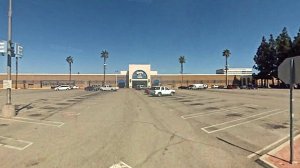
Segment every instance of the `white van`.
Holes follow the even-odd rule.
[[[189,89],[193,90],[202,89],[207,89],[208,88],[207,84],[193,84],[189,86]]]

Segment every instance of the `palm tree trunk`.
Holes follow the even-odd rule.
[[[226,75],[226,89],[228,85],[228,67],[227,56],[226,59],[226,63],[225,67]]]
[[[69,86],[71,83],[71,63],[69,63]]]
[[[106,85],[106,58],[104,56],[104,80],[103,85]]]
[[[183,83],[183,63],[181,63],[181,87]]]
[[[18,57],[16,57],[16,78],[15,89],[19,88],[18,87],[17,84],[18,86]]]

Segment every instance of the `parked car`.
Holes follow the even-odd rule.
[[[257,85],[253,84],[249,84],[247,87],[247,89],[258,89]]]
[[[235,85],[229,85],[228,84],[227,89],[236,89],[239,88]]]
[[[152,87],[150,90],[150,95],[155,96],[162,97],[160,96],[169,95],[173,95],[175,94],[175,90],[172,90],[164,86],[155,86],[157,87]]]
[[[207,87],[207,84],[193,84],[189,86],[188,89],[195,90],[203,89],[207,89],[208,85]]]
[[[188,86],[179,86],[178,89],[188,89]]]
[[[68,85],[61,85],[53,89],[56,91],[66,90],[70,90],[72,88]]]
[[[86,91],[94,91],[94,87],[90,86],[88,86],[83,89]]]
[[[147,88],[146,86],[142,85],[137,85],[136,88],[136,90],[143,90]]]
[[[144,92],[145,94],[149,95],[150,93],[150,88],[146,88]]]
[[[212,90],[213,89],[215,89],[219,88],[219,85],[213,84],[215,85],[211,85]]]
[[[101,89],[99,90],[104,91],[116,91],[120,88],[118,87],[113,87],[109,85],[105,85],[99,88]]]
[[[74,85],[73,87],[72,85],[72,89],[79,89],[79,86]]]

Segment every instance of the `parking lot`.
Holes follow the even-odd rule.
[[[220,89],[196,90],[176,90],[175,96],[153,97],[144,94],[144,92],[131,89],[122,89],[117,92],[88,92],[80,90],[61,91],[45,90],[21,90],[13,91],[13,102],[16,106],[18,115],[12,119],[0,118],[0,156],[4,161],[3,167],[101,167],[108,168],[113,165],[122,164],[126,167],[208,167],[261,167],[256,161],[258,157],[286,141],[289,133],[289,99],[288,90],[227,90]],[[295,90],[295,124],[297,129],[299,125],[297,112],[300,97],[299,90]],[[0,91],[1,106],[5,101],[5,91]]]
[[[156,96],[152,98],[154,101],[158,101],[184,120],[190,123],[194,129],[210,135],[210,136],[214,137],[229,147],[229,146],[238,153],[243,155],[253,161],[265,153],[284,142],[288,140],[289,130],[289,90],[215,90],[178,90],[175,96],[170,96],[157,100]],[[299,107],[299,91],[295,90],[295,110],[296,116],[295,131],[298,131],[299,122],[298,121],[299,117],[296,112]]]

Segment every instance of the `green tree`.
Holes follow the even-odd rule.
[[[68,61],[69,67],[69,85],[71,82],[71,66],[73,62],[73,57],[72,56],[68,56],[66,59],[67,63]]]
[[[104,81],[103,83],[105,86],[106,82],[106,60],[108,59],[109,55],[108,51],[104,50],[101,52],[101,58],[105,59],[104,60]]]
[[[222,54],[224,55],[222,56],[224,56],[226,61],[225,64],[226,79],[226,88],[228,85],[228,58],[231,54],[230,50],[226,49],[225,49]]]
[[[290,36],[288,34],[287,29],[285,26],[281,34],[280,33],[276,40],[276,48],[277,56],[276,67],[280,67],[278,66],[287,58],[292,56],[292,42]],[[278,79],[278,72],[276,69],[275,74],[275,75]]]
[[[276,77],[278,67],[277,66],[277,57],[276,44],[276,40],[275,42],[274,38],[272,34],[270,35],[269,44],[269,50],[268,63],[270,67],[270,76],[272,79],[272,83],[274,86],[274,78],[277,78],[277,75]]]
[[[264,36],[263,37],[260,46],[258,47],[256,55],[254,56],[254,60],[255,64],[253,68],[259,71],[259,72],[257,75],[258,78],[262,80],[263,80],[267,79],[268,75],[269,75],[271,70],[271,66],[269,64],[270,60],[270,47],[266,40]],[[264,87],[266,83],[267,82],[264,82]],[[263,83],[262,81],[261,84]]]
[[[183,64],[186,63],[185,56],[180,56],[179,58],[179,62],[181,65],[181,72],[180,70],[181,74],[181,85],[182,87],[183,79]]]
[[[293,56],[300,56],[300,28],[297,34],[298,35],[294,37],[294,40],[292,44],[292,48]]]

